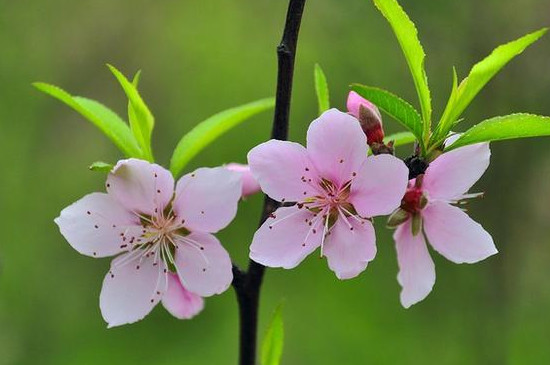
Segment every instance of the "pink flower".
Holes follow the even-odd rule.
[[[271,140],[252,149],[248,155],[249,164],[263,191],[276,200],[282,202],[294,202],[298,204],[279,208],[255,233],[251,247],[250,257],[257,262],[272,267],[294,268],[308,255],[321,246],[321,256],[326,256],[330,267],[340,279],[354,278],[365,269],[376,253],[374,228],[369,218],[375,216],[389,214],[398,206],[407,186],[408,170],[402,161],[390,155],[383,155],[367,157],[367,145],[365,136],[356,118],[331,108],[310,125],[307,135],[307,149],[297,143],[275,140]]]
[[[433,248],[450,261],[457,263],[475,263],[497,253],[492,237],[479,224],[474,221],[461,209],[453,205],[464,199],[478,195],[466,193],[482,175],[489,165],[490,153],[488,142],[464,147],[443,154],[431,162],[424,175],[410,181],[409,186],[402,202],[401,208],[390,217],[390,221],[398,219],[402,222],[394,233],[399,267],[398,281],[402,287],[401,302],[405,309],[422,300],[430,293],[435,282],[435,267],[427,248],[425,239],[427,239]]]
[[[84,255],[99,257],[118,255],[111,263],[111,267],[104,280],[100,298],[100,306],[103,317],[110,327],[136,322],[144,317],[161,301],[167,310],[178,318],[191,318],[203,308],[202,298],[224,292],[232,282],[232,265],[228,254],[213,234],[228,225],[236,214],[238,201],[241,193],[241,183],[239,174],[220,168],[201,168],[182,177],[174,188],[174,180],[170,172],[158,165],[135,159],[119,161],[109,174],[106,185],[108,193],[91,193],[63,210],[55,221],[71,246]]]
[[[242,198],[252,195],[261,191],[260,185],[258,183],[251,172],[249,166],[244,164],[234,163],[230,163],[224,166],[229,170],[237,172],[241,175],[242,183]]]

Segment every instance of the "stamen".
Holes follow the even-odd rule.
[[[344,221],[350,230],[353,230],[353,226],[351,224],[347,219],[344,213],[342,212],[341,207],[338,207],[337,209],[340,216]]]
[[[341,209],[346,213],[350,216],[349,217],[353,218],[358,222],[362,224],[364,223],[364,220],[358,216],[353,214],[345,208],[342,206],[339,208]]]
[[[326,236],[328,230],[328,226],[329,216],[330,215],[326,214],[325,222],[321,244],[320,255],[321,259],[324,255],[324,244]]]
[[[270,229],[277,224],[297,214],[302,213],[302,210],[299,209],[294,212],[284,217],[279,219],[274,222],[272,222],[269,226]]]

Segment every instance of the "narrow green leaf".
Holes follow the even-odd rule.
[[[547,32],[548,28],[544,28],[535,32],[529,34],[516,40],[500,46],[493,50],[491,54],[475,65],[474,65],[469,74],[460,84],[454,98],[450,98],[441,119],[438,136],[444,136],[449,132],[453,125],[474,98],[491,79],[509,62],[515,57],[522,53],[527,47],[536,41]]]
[[[521,113],[491,118],[481,122],[463,133],[455,142],[445,149],[447,151],[460,147],[477,143],[520,138],[546,136],[550,136],[550,117]]]
[[[326,77],[322,69],[319,64],[315,64],[314,70],[314,74],[315,88],[318,102],[319,112],[319,116],[324,112],[330,108],[330,104],[329,93],[328,85]]]
[[[401,132],[389,135],[384,138],[384,142],[387,143],[391,141],[394,141],[394,147],[396,147],[412,143],[416,141],[417,140],[415,136],[410,132]]]
[[[451,109],[446,108],[441,120],[437,125],[429,141],[429,147],[439,147],[433,145],[444,141],[450,130],[450,129],[441,122],[447,118],[447,114],[449,113]],[[453,76],[451,92],[448,101],[448,105],[453,104],[456,100],[458,92],[458,78],[455,66],[453,68]]]
[[[138,87],[141,76],[141,70],[138,70],[134,76],[133,80],[132,81],[133,86],[137,89]]]
[[[238,125],[251,117],[274,107],[275,102],[274,98],[266,98],[240,106],[223,111],[210,117],[197,125],[180,140],[175,150],[171,159],[171,170],[174,176],[177,176],[183,169],[187,163],[203,149],[219,137],[232,128]]]
[[[111,171],[114,166],[112,164],[106,163],[102,161],[97,161],[93,163],[89,166],[89,169],[92,171],[104,172],[107,173]]]
[[[350,87],[361,96],[373,103],[380,109],[392,117],[415,135],[418,140],[422,141],[422,120],[420,114],[407,102],[395,95],[385,90],[373,87],[366,86],[358,84],[354,84]]]
[[[425,54],[422,46],[418,38],[418,33],[414,24],[396,0],[373,0],[376,6],[384,16],[390,24],[396,36],[404,54],[413,78],[414,83],[418,94],[421,107],[424,124],[424,134],[427,136],[429,132],[432,112],[430,91],[428,85],[427,76],[424,67],[424,62]]]
[[[282,312],[283,306],[281,302],[277,307],[273,315],[264,339],[262,344],[261,353],[261,365],[279,365],[281,360],[284,340],[284,330]]]
[[[151,162],[153,159],[151,144],[151,137],[154,126],[154,117],[138,92],[136,86],[125,77],[121,72],[111,65],[107,65],[122,87],[129,100],[129,115],[130,127],[132,132],[136,138],[144,153],[145,158]],[[138,72],[134,80],[137,86],[140,73]]]
[[[57,86],[38,82],[33,84],[37,89],[61,101],[79,113],[102,131],[127,157],[133,157],[142,158],[142,153],[138,145],[127,124],[113,111],[96,101],[81,97],[73,96]]]

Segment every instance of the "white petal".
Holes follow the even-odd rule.
[[[103,317],[110,327],[133,323],[142,319],[154,308],[161,299],[166,289],[166,269],[164,263],[154,264],[154,255],[147,257],[143,256],[127,261],[128,255],[136,254],[131,252],[113,261],[110,271],[105,277],[100,297],[100,307]]]
[[[167,311],[175,317],[179,319],[190,319],[200,313],[204,307],[204,302],[203,298],[196,294],[190,292],[184,288],[178,276],[175,274],[170,273],[168,276],[168,289],[162,298],[162,302]]]
[[[150,163],[146,161],[137,159],[120,160],[109,174],[107,180],[107,191],[113,197],[122,205],[129,210],[148,215],[154,215],[164,209],[173,197],[174,181],[170,172],[157,164]]]
[[[318,188],[315,187],[319,180],[319,176],[305,148],[297,143],[275,140],[271,140],[254,147],[248,154],[248,158],[250,169],[260,185],[263,191],[273,199],[279,201],[287,201],[289,202],[300,201],[307,197],[318,195]]]
[[[255,261],[269,267],[280,267],[288,269],[296,267],[301,262],[320,245],[322,237],[323,226],[321,217],[314,217],[313,213],[304,208],[300,209],[296,206],[290,207],[283,207],[276,210],[272,217],[268,218],[256,232],[254,236],[250,249],[250,258]]]
[[[483,229],[481,225],[473,220],[464,212],[460,209],[443,202],[435,202],[429,204],[422,212],[424,223],[424,229],[429,242],[437,251],[449,260],[456,263],[474,263],[482,260],[498,252],[495,246],[491,235]]]
[[[449,152],[443,154],[435,159],[429,166],[425,173],[422,188],[427,191],[430,199],[452,200],[458,198],[469,190],[481,177],[489,165],[490,159],[490,151],[488,142],[458,148]]]
[[[395,157],[387,154],[372,156],[367,159],[358,172],[356,178],[352,181],[350,200],[359,214],[364,217],[370,217],[390,214],[399,207],[406,190],[408,182],[408,170],[406,166],[402,161]]]
[[[221,293],[228,289],[233,279],[231,259],[216,237],[210,234],[194,232],[184,237],[177,238],[178,247],[175,254],[175,262],[182,285],[190,291],[201,296],[206,297]]]
[[[313,162],[322,177],[327,179],[338,185],[342,185],[352,178],[353,172],[357,172],[365,160],[367,155],[367,139],[357,119],[346,113],[341,112],[335,109],[330,109],[324,113],[317,119],[311,123],[307,133],[307,150],[310,158]]]
[[[241,197],[242,183],[240,174],[234,171],[230,171],[222,167],[215,168],[200,168],[193,172],[182,177],[177,183],[176,194],[173,204],[174,211],[177,215],[178,221],[182,221],[185,227],[192,231],[209,232],[216,232],[227,226],[234,218],[237,212],[238,203]]]
[[[94,257],[102,257],[111,256],[128,249],[132,242],[140,237],[142,230],[139,220],[135,215],[129,212],[110,196],[104,193],[92,193],[65,208],[55,222],[59,227],[62,234],[72,247],[82,254]]]
[[[350,228],[340,216],[331,229],[330,234],[326,239],[323,250],[324,254],[327,258],[330,269],[335,272],[336,276],[340,279],[349,279],[355,277],[365,270],[369,262],[373,260],[377,252],[376,245],[376,239],[374,229],[370,221],[365,220],[361,223],[349,217]]]
[[[426,298],[431,291],[435,283],[435,267],[427,248],[422,231],[414,237],[412,233],[411,221],[409,220],[397,228],[394,234],[394,239],[396,243],[397,256],[399,268],[397,279],[402,288],[400,297],[403,307],[408,308],[412,305]]]

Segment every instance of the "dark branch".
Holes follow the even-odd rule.
[[[278,62],[278,74],[276,96],[276,102],[271,136],[273,139],[286,140],[288,135],[289,118],[295,57],[300,26],[306,0],[290,0],[282,40],[277,48]],[[234,278],[233,283],[239,305],[240,323],[240,365],[254,365],[256,360],[257,326],[260,289],[265,269],[264,266],[251,260],[246,273],[234,265],[233,269]],[[263,212],[260,221],[260,225],[279,207],[279,203],[265,196]]]

